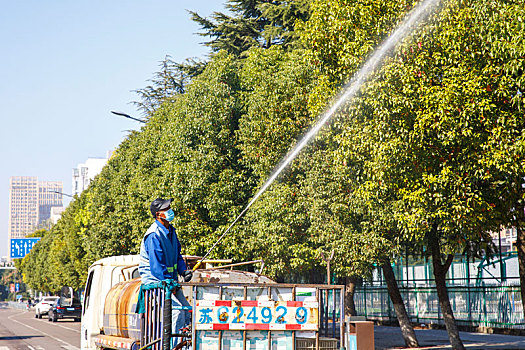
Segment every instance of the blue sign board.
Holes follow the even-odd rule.
[[[40,238],[26,238],[22,239],[11,239],[10,256],[12,258],[22,258],[29,253],[32,248],[34,244],[40,240]]]

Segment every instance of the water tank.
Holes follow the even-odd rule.
[[[141,280],[140,278],[130,280],[122,282],[115,285],[111,288],[106,297],[104,308],[103,326],[105,335],[109,335],[140,340],[140,315],[135,312]]]

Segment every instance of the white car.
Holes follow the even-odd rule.
[[[50,308],[59,298],[58,296],[51,296],[47,297],[43,297],[41,301],[37,304],[35,306],[35,318],[42,318],[42,315],[47,314]]]

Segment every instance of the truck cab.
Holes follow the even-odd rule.
[[[138,271],[139,255],[125,255],[108,257],[97,261],[90,266],[86,283],[82,308],[81,339],[81,350],[96,349],[94,341],[95,337],[99,335],[103,329],[103,313],[106,296],[111,288],[118,283],[140,277]]]

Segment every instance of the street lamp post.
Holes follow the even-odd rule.
[[[146,122],[142,120],[137,118],[132,117],[129,115],[122,112],[112,111],[110,112],[116,115],[122,116],[126,118],[130,119],[143,123],[145,123]]]
[[[50,192],[55,193],[67,196],[73,198],[75,197],[72,195],[57,191],[47,191]]]

